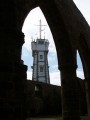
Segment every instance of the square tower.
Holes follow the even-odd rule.
[[[32,51],[33,61],[33,66],[32,67],[33,71],[32,76],[32,80],[37,81],[43,82],[46,83],[50,83],[49,71],[48,60],[48,53],[49,41],[45,39],[43,39],[39,38],[41,39],[36,39],[36,41],[32,41],[31,44]]]

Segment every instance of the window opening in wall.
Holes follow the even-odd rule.
[[[77,71],[77,77],[81,78],[83,81],[85,77],[84,78],[84,73],[82,64],[80,56],[78,50],[77,53],[77,63],[78,67],[76,73]]]
[[[38,41],[38,44],[44,44],[44,41]]]
[[[40,66],[40,72],[43,72],[44,71],[44,67],[42,66]]]
[[[37,97],[41,98],[42,96],[42,87],[38,84],[36,84],[35,87],[35,97]]]
[[[40,59],[43,59],[43,55],[40,55]]]
[[[32,80],[32,71],[33,67],[32,64],[33,66],[33,60],[31,48],[31,42],[34,41],[36,40],[34,39],[38,39],[39,33],[39,27],[36,25],[39,25],[39,21],[40,19],[42,20],[42,24],[46,25],[48,25],[44,27],[43,25],[42,28],[42,33],[41,31],[42,35],[42,39],[47,39],[46,42],[50,41],[48,42],[50,43],[49,45],[48,60],[48,65],[50,66],[48,66],[50,74],[50,84],[52,84],[60,86],[60,71],[58,69],[57,57],[56,50],[53,38],[47,22],[40,8],[38,7],[34,8],[36,9],[31,10],[26,19],[25,20],[25,21],[23,25],[22,31],[25,35],[25,42],[22,48],[22,59],[24,62],[24,64],[28,66],[27,74],[27,78],[28,80]],[[38,44],[44,44],[44,40],[43,42],[41,41],[40,40]],[[43,60],[44,56],[39,56],[41,60],[42,58]],[[41,72],[42,71],[45,69],[41,68]],[[46,46],[47,48],[47,43]],[[47,64],[46,62],[45,64]],[[30,67],[32,66],[32,68]]]

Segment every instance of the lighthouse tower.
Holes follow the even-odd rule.
[[[48,57],[48,53],[49,41],[48,40],[44,38],[43,40],[41,37],[41,31],[42,31],[41,27],[45,25],[42,25],[41,23],[41,19],[40,22],[40,26],[39,24],[40,29],[39,33],[40,31],[40,38],[35,40],[36,41],[32,41],[31,44],[32,53],[33,59],[32,74],[32,80],[34,81],[38,81],[46,83],[50,83],[49,70],[48,62],[48,58],[46,57]]]

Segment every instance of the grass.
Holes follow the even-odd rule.
[[[42,120],[46,119],[44,120],[50,120],[48,119],[52,120],[50,119],[55,120],[62,120],[64,119],[60,116],[49,116],[45,117],[41,117],[31,118],[25,119],[28,120],[40,120],[38,119]],[[81,115],[80,120],[90,120],[90,117],[86,116],[82,116]]]
[[[81,120],[90,120],[90,117],[86,116],[81,116],[81,118],[80,116]]]
[[[86,116],[82,116],[81,115],[80,120],[90,120],[90,117]],[[56,118],[56,120],[63,120],[62,117],[58,117],[60,118]]]

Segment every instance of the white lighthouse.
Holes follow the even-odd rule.
[[[48,53],[49,41],[48,40],[44,38],[43,40],[41,37],[41,31],[42,31],[41,27],[45,25],[42,25],[41,23],[41,19],[40,21],[40,26],[39,24],[40,28],[40,32],[39,30],[40,34],[40,38],[35,40],[31,42],[31,46],[33,59],[32,74],[32,80],[34,81],[38,81],[46,83],[50,83],[49,70],[48,62],[48,58],[46,57],[48,57]]]

